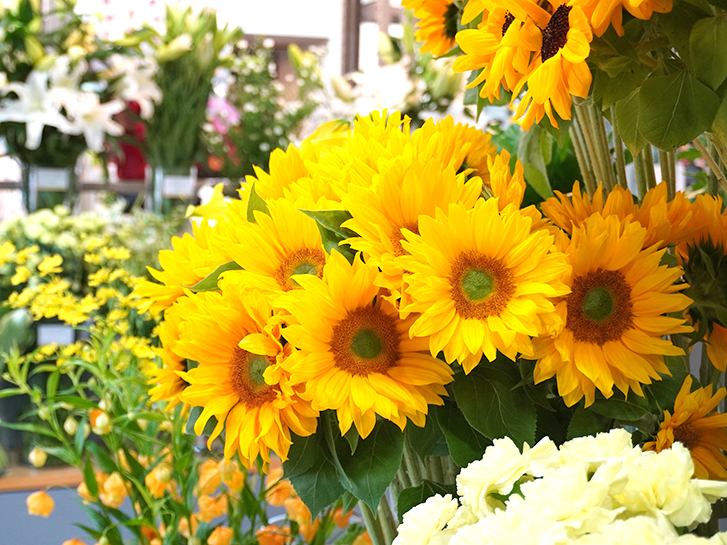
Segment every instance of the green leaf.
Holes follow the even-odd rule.
[[[292,484],[298,495],[309,509],[315,518],[321,510],[332,504],[341,497],[345,490],[339,481],[337,470],[323,455],[316,457],[313,465],[306,471],[289,477]]]
[[[32,327],[33,321],[32,317],[27,309],[20,308],[11,311],[0,318],[0,354],[9,352],[12,347],[15,346],[21,351],[23,351],[35,342],[35,334]]]
[[[582,407],[578,407],[572,417],[568,428],[567,439],[569,440],[578,437],[592,435],[609,430],[608,419],[590,410]]]
[[[358,498],[370,506],[375,511],[382,496],[394,478],[401,465],[401,461],[403,453],[403,432],[393,423],[387,420],[379,420],[369,436],[360,440],[355,453],[348,457],[339,455],[340,464],[348,480],[347,487]]]
[[[470,425],[489,439],[508,436],[519,446],[526,442],[533,446],[535,437],[537,415],[534,404],[522,388],[513,389],[517,383],[508,370],[502,370],[503,365],[511,367],[517,371],[515,363],[498,361],[490,363],[483,359],[468,375],[458,374],[452,386],[457,403]]]
[[[543,128],[535,123],[530,130],[522,133],[518,146],[517,156],[523,164],[526,181],[530,184],[541,197],[546,198],[553,196],[546,168],[552,157],[552,149],[553,137]]]
[[[447,486],[428,480],[424,480],[420,486],[403,489],[398,497],[397,504],[397,510],[399,523],[403,522],[403,515],[412,508],[424,502],[430,497],[439,494],[443,496],[449,494],[456,498],[456,485],[451,485]]]
[[[416,453],[423,459],[427,456],[446,456],[448,453],[447,445],[445,437],[434,416],[431,414],[426,419],[423,427],[416,426],[411,423],[406,426],[405,430],[410,444]]]
[[[87,409],[97,408],[97,403],[80,397],[67,395],[60,395],[55,397],[55,402],[61,404],[59,403],[64,403],[69,404],[76,408]]]
[[[625,98],[619,100],[616,104],[616,115],[619,131],[623,141],[626,146],[633,155],[637,154],[645,147],[646,142],[639,129],[639,90],[637,89]]]
[[[247,220],[252,223],[256,222],[254,212],[259,211],[269,215],[269,211],[265,200],[260,197],[256,190],[254,182],[250,188],[250,196],[248,201],[247,214]]]
[[[87,418],[86,420],[85,416],[78,424],[74,438],[74,447],[77,454],[80,457],[83,451],[83,447],[86,439],[85,435]]]
[[[487,446],[491,445],[490,441],[471,426],[454,403],[446,401],[443,406],[429,408],[445,436],[450,454],[457,465],[464,468],[473,461],[481,459]]]
[[[719,98],[714,92],[696,79],[688,70],[686,69],[676,74],[664,76],[650,77],[642,85],[639,92],[639,130],[646,140],[660,149],[670,151],[689,142],[710,128],[719,108]]]
[[[87,457],[83,470],[84,481],[89,492],[91,496],[97,497],[98,493],[98,485],[93,468],[90,457]]]
[[[349,444],[352,456],[356,450],[360,440],[360,436],[355,426],[351,426],[347,433],[343,436]]]
[[[665,356],[665,361],[671,372],[671,376],[666,375],[662,375],[662,380],[653,382],[653,384],[644,386],[654,399],[652,404],[657,411],[659,416],[666,410],[672,410],[678,393],[683,384],[685,379],[689,374],[682,362],[684,356]]]
[[[342,497],[342,512],[347,513],[354,509],[358,503],[358,498],[349,492],[345,491]]]
[[[711,131],[721,136],[722,138],[727,139],[727,92],[723,92],[723,97],[712,125]]]
[[[56,457],[65,463],[69,465],[75,466],[78,462],[78,460],[71,451],[64,447],[56,447],[44,446],[43,449],[48,455],[51,455]]]
[[[689,66],[691,65],[690,44],[691,31],[698,20],[707,17],[711,15],[711,11],[706,11],[686,2],[677,2],[669,13],[662,14],[658,14],[658,19],[666,34],[669,39],[671,45],[679,54],[682,60]]]
[[[243,270],[235,261],[230,261],[219,266],[212,272],[193,286],[188,286],[187,288],[196,293],[210,291],[219,291],[218,281],[221,274],[227,271],[234,270]]]
[[[690,47],[691,65],[697,78],[715,91],[727,77],[727,16],[722,14],[717,16],[699,20],[694,26],[690,34]]]
[[[602,71],[597,70],[594,77],[594,81],[593,96],[595,101],[600,102],[603,110],[607,109],[612,105],[629,96],[633,91],[639,87],[649,73],[649,69],[643,65],[635,62],[630,62],[626,68],[615,75],[611,76]]]
[[[191,407],[188,419],[185,425],[185,429],[184,433],[187,435],[197,435],[194,430],[195,425],[203,410],[203,407]],[[216,425],[216,417],[212,416],[207,422],[204,429],[200,435],[210,435],[213,431]]]
[[[648,402],[643,398],[637,395],[633,393],[628,399],[624,399],[620,393],[616,393],[610,399],[596,399],[593,404],[588,407],[592,412],[614,419],[629,422],[633,422],[650,413]]]
[[[34,433],[54,438],[56,437],[53,431],[43,426],[35,424],[27,423],[0,422],[0,425],[4,427],[16,430]]]
[[[118,470],[117,465],[103,447],[93,442],[90,441],[86,443],[86,450],[90,452],[94,457],[98,466],[105,472],[110,474]]]
[[[300,211],[315,220],[318,225],[332,232],[342,240],[351,237],[359,236],[355,232],[349,229],[342,227],[341,224],[353,217],[347,210],[330,210],[318,211],[301,209]]]
[[[288,459],[283,464],[284,476],[289,479],[295,476],[302,474],[311,469],[322,454],[318,441],[317,435],[313,435],[308,437],[299,437],[291,432],[291,438],[293,442],[289,450]]]

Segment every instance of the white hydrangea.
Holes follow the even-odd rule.
[[[579,437],[571,440],[561,445],[560,450],[561,464],[584,462],[588,463],[590,471],[594,471],[609,459],[623,458],[640,454],[641,450],[633,447],[631,436],[626,430],[618,428],[605,433],[600,433],[595,436]]]
[[[638,516],[622,520],[616,520],[605,528],[601,532],[585,535],[572,542],[575,545],[629,545],[660,545],[671,544],[673,539],[678,537],[673,527],[662,519],[658,519],[648,516]]]
[[[443,496],[436,494],[421,504],[416,506],[404,514],[402,523],[398,529],[398,534],[391,545],[446,545],[456,530],[444,530],[445,527],[455,515],[459,503],[449,494]]]

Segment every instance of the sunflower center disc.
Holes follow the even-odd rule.
[[[313,275],[317,275],[318,271],[316,265],[308,262],[305,262],[298,265],[293,271],[292,275],[307,274]]]
[[[473,302],[482,301],[492,294],[494,287],[494,280],[492,276],[485,271],[473,269],[466,274],[462,281],[462,288],[469,300]]]
[[[250,380],[257,386],[262,386],[266,384],[264,378],[264,371],[266,370],[270,363],[265,356],[256,355],[251,358],[249,366],[249,372]]]
[[[454,39],[457,33],[458,29],[457,25],[459,16],[459,9],[456,4],[453,2],[447,6],[447,9],[444,15],[444,33],[449,39]]]
[[[507,12],[505,16],[504,22],[502,28],[502,36],[504,37],[511,24],[514,22],[515,18],[510,12]]]
[[[614,300],[610,291],[604,288],[596,288],[589,291],[583,301],[583,311],[589,318],[597,322],[602,322],[607,319],[612,315],[614,306]]]
[[[570,29],[569,22],[569,13],[572,8],[562,4],[556,9],[542,34],[541,60],[544,62],[555,55],[558,51],[564,47],[567,42],[567,36]]]
[[[357,356],[364,359],[374,359],[380,356],[383,350],[383,345],[380,338],[372,329],[361,329],[353,338],[351,344],[351,349],[354,353]]]

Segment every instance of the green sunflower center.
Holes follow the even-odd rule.
[[[383,347],[381,340],[374,330],[370,329],[362,329],[354,336],[351,345],[351,350],[359,357],[365,359],[375,359],[381,354]]]
[[[259,355],[255,355],[250,359],[249,372],[250,379],[255,386],[262,386],[266,384],[264,378],[264,372],[270,364],[270,363],[267,357]]]
[[[454,40],[458,30],[459,9],[456,4],[453,2],[447,6],[447,9],[444,15],[444,34],[449,38]]]
[[[318,274],[317,266],[314,264],[305,262],[296,266],[292,274],[293,275],[305,274],[316,275]]]
[[[583,311],[588,317],[597,322],[602,322],[610,317],[613,312],[614,306],[614,301],[613,296],[609,290],[605,288],[596,288],[589,291],[586,295],[583,302]]]
[[[493,277],[485,271],[476,269],[468,271],[462,280],[462,288],[467,298],[473,302],[478,302],[483,300],[490,296],[493,292],[495,283]]]
[[[283,258],[273,274],[273,278],[284,291],[289,291],[300,287],[298,283],[290,277],[300,274],[308,274],[317,276],[321,278],[324,265],[326,261],[325,253],[322,248],[302,248],[298,250],[290,253]]]

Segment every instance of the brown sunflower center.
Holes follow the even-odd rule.
[[[452,40],[454,40],[458,30],[459,9],[455,3],[451,2],[447,7],[444,16],[444,32],[445,36]]]
[[[319,248],[302,248],[287,255],[275,271],[273,276],[278,285],[285,291],[289,291],[300,287],[297,283],[290,276],[301,274],[310,274],[322,278],[323,270],[325,263],[325,254],[323,250]]]
[[[394,228],[394,233],[390,239],[394,250],[394,254],[397,256],[407,255],[409,253],[402,247],[401,241],[405,238],[402,232],[403,229],[406,229],[418,235],[419,233],[418,224],[414,223],[406,224],[400,228]]]
[[[674,440],[682,443],[686,447],[691,450],[700,444],[700,435],[698,431],[691,427],[687,422],[678,426],[673,429],[674,436]]]
[[[600,345],[619,339],[624,331],[632,327],[632,314],[631,289],[621,272],[599,269],[577,277],[573,281],[571,294],[567,296],[567,316],[566,327],[573,332],[575,340]]]
[[[251,353],[236,346],[229,363],[229,376],[231,387],[242,403],[249,407],[256,407],[275,399],[277,387],[266,384],[263,376],[266,368],[275,363],[274,358]]]
[[[489,316],[498,315],[505,309],[515,290],[512,273],[500,260],[482,255],[476,252],[463,252],[454,260],[450,276],[451,292],[456,310],[461,317],[466,318],[484,319]]]
[[[395,317],[385,314],[377,307],[372,306],[357,309],[348,312],[347,316],[333,328],[333,339],[331,343],[331,350],[334,355],[337,367],[353,375],[360,375],[365,376],[371,373],[384,373],[390,368],[396,365],[400,355],[399,346],[400,340],[396,325]]]
[[[502,36],[504,37],[511,24],[514,22],[515,18],[510,12],[506,12],[505,18],[504,21],[502,28]]]
[[[542,33],[542,37],[541,60],[544,62],[555,55],[558,51],[564,47],[567,41],[567,36],[570,29],[569,20],[569,13],[572,8],[562,4],[556,9]]]

